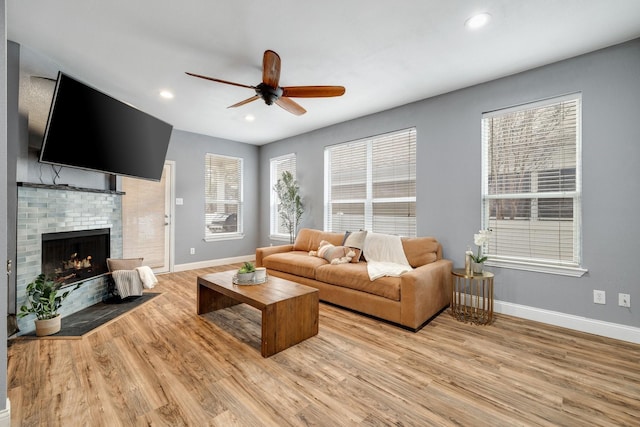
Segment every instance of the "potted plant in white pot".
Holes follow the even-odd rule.
[[[478,234],[474,234],[474,242],[478,247],[477,255],[470,254],[470,256],[473,263],[473,273],[482,273],[483,271],[484,262],[489,258],[482,255],[482,248],[489,240],[491,230],[479,230]]]
[[[254,265],[250,262],[245,262],[242,266],[237,272],[237,277],[238,281],[246,283],[252,281],[254,278],[255,269]]]
[[[70,290],[65,291],[59,294],[62,283],[58,283],[41,273],[34,281],[28,284],[26,289],[27,295],[27,304],[21,306],[20,311],[17,315],[22,318],[30,314],[35,314],[36,336],[42,336],[51,335],[60,331],[61,325],[61,318],[58,312],[63,300],[67,298],[71,291],[77,289],[80,285]]]

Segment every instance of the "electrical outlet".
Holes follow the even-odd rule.
[[[190,248],[190,254],[193,255],[195,254],[195,248]]]
[[[626,294],[620,293],[617,295],[619,296],[619,300],[618,305],[624,307],[630,307],[630,294]]]
[[[593,295],[594,303],[597,304],[606,304],[606,296],[605,291],[599,290],[595,290],[593,291]]]

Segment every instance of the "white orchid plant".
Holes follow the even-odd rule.
[[[472,253],[471,257],[472,261],[478,264],[485,262],[488,258],[482,255],[482,248],[489,240],[491,230],[479,230],[478,234],[474,234],[474,242],[478,247],[477,255],[474,256]]]

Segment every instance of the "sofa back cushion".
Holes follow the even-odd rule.
[[[410,238],[404,237],[401,239],[406,258],[410,265],[415,268],[434,262],[442,258],[442,248],[438,241],[432,237],[422,237]]]
[[[304,228],[299,231],[296,240],[295,239],[293,250],[296,251],[302,251],[306,252],[318,250],[321,241],[324,240],[336,246],[341,246],[344,237],[344,233],[325,232],[319,230]]]

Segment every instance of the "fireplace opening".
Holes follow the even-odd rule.
[[[108,272],[106,260],[110,255],[110,228],[52,233],[42,234],[42,272],[64,286],[66,286],[105,274]]]

